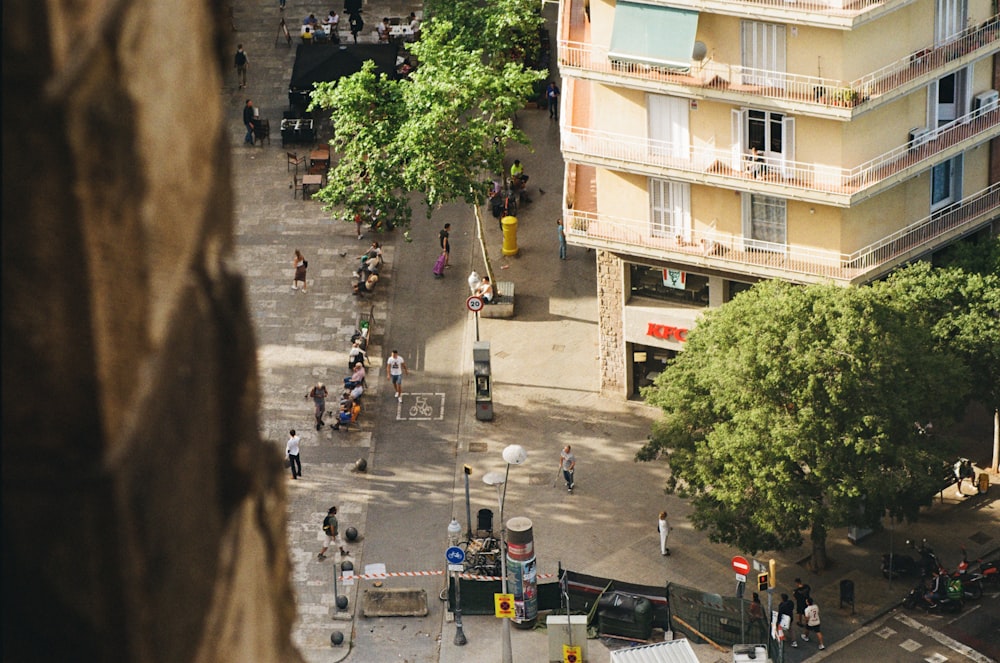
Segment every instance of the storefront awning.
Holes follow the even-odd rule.
[[[618,0],[615,11],[613,31],[609,53],[609,58],[614,61],[631,62],[676,69],[688,69],[691,64],[699,12]]]

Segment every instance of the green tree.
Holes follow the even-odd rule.
[[[643,395],[664,412],[636,459],[649,460],[666,453],[672,470],[667,488],[692,497],[694,526],[707,531],[711,541],[727,543],[747,552],[801,546],[805,529],[810,531],[814,569],[827,566],[826,532],[841,525],[875,525],[887,509],[895,516],[912,519],[938,488],[948,453],[940,438],[921,435],[912,422],[930,419],[944,423],[957,411],[968,388],[960,364],[946,353],[935,353],[935,342],[924,326],[910,324],[905,312],[880,300],[874,290],[823,285],[802,287],[775,281],[762,283],[712,312],[689,334],[685,350]]]
[[[313,105],[330,111],[336,130],[335,147],[342,155],[327,187],[319,194],[336,217],[350,218],[359,204],[366,203],[391,215],[393,223],[407,227],[413,219],[408,197],[412,191],[422,194],[428,217],[443,204],[460,200],[472,206],[488,275],[493,276],[482,233],[481,205],[485,202],[493,174],[501,172],[504,150],[509,142],[527,143],[527,137],[514,124],[513,117],[545,74],[509,58],[509,49],[482,48],[497,35],[508,34],[507,44],[516,44],[529,32],[537,33],[541,20],[533,10],[517,15],[503,13],[526,4],[523,0],[506,0],[498,5],[461,2],[438,6],[422,27],[421,39],[409,48],[420,64],[407,81],[397,82],[375,77],[370,67],[350,78],[322,86],[313,95]]]
[[[378,210],[384,220],[394,224],[408,223],[412,213],[405,186],[403,153],[397,148],[397,138],[406,119],[404,91],[400,81],[390,80],[383,74],[376,74],[374,62],[367,61],[360,72],[337,82],[319,84],[313,94],[314,104],[318,103],[329,113],[337,132],[332,144],[339,157],[328,174],[328,183],[317,195],[338,218],[351,221],[356,213]]]
[[[872,286],[884,292],[885,297],[907,312],[914,323],[928,327],[935,341],[937,352],[944,352],[959,357],[972,382],[970,396],[996,413],[1000,406],[1000,237],[986,241],[961,243],[952,250],[944,267],[934,267],[928,262],[915,263],[895,272],[885,281]],[[994,430],[994,446],[1000,435]],[[994,422],[995,429],[1000,423],[995,415]],[[999,454],[995,447],[993,464]]]

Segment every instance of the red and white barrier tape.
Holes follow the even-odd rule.
[[[350,580],[354,579],[367,580],[378,580],[395,577],[413,577],[436,576],[442,575],[446,572],[440,570],[434,571],[417,571],[395,572],[360,574],[348,576],[340,576],[341,580]],[[502,580],[501,576],[489,576],[466,573],[456,574],[461,578],[469,580],[489,581],[494,580]],[[537,574],[536,579],[547,579],[556,577],[556,574]]]

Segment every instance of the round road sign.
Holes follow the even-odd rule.
[[[465,552],[459,547],[453,546],[446,549],[446,560],[452,564],[461,564],[465,559]]]
[[[467,298],[467,307],[470,311],[477,312],[483,308],[484,304],[484,300],[480,297],[474,295]]]
[[[743,556],[734,556],[732,559],[732,569],[738,574],[747,575],[750,570],[750,564]]]

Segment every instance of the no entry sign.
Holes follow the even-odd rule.
[[[747,559],[741,556],[734,556],[732,559],[732,568],[737,574],[744,575],[748,574],[750,570],[750,565]]]

